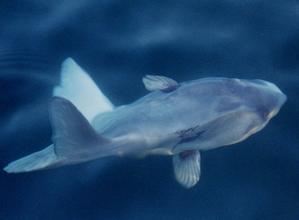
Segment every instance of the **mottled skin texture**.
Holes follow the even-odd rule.
[[[115,140],[120,145],[117,153],[122,154],[173,154],[182,152],[188,150],[206,150],[236,143],[241,141],[263,128],[268,123],[269,119],[275,115],[287,98],[274,84],[260,80],[245,80],[222,78],[206,78],[182,83],[172,91],[156,91],[152,92],[131,104],[119,107],[113,111],[99,115],[91,122],[96,131],[105,137]]]

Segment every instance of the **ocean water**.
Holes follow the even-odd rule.
[[[182,81],[212,76],[264,79],[277,84],[288,97],[287,103],[265,129],[245,141],[235,145],[202,153],[202,173],[200,183],[189,191],[183,188],[174,180],[171,158],[159,156],[136,159],[131,158],[103,159],[79,165],[50,170],[14,175],[0,171],[0,220],[7,220],[116,220],[149,220],[154,219],[169,220],[272,219],[299,220],[299,98],[299,2],[292,0],[275,0],[271,1],[247,0],[134,1],[94,0],[61,1],[29,0],[23,1],[1,1],[0,7],[0,167],[4,167],[8,162],[48,146],[51,141],[51,131],[48,116],[48,106],[53,86],[59,82],[60,63],[67,57],[73,57],[92,77],[115,105],[129,103],[146,94],[141,79],[144,74],[161,74]]]

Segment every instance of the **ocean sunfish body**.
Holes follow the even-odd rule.
[[[194,186],[200,179],[200,151],[212,149],[237,143],[245,139],[264,128],[271,118],[276,115],[286,100],[286,96],[272,83],[261,80],[252,80],[225,78],[206,78],[180,83],[164,76],[148,75],[143,78],[143,82],[146,88],[150,93],[131,104],[116,107],[107,99],[85,71],[80,68],[72,59],[68,58],[64,62],[62,66],[60,85],[54,88],[53,95],[49,111],[53,134],[52,138],[53,144],[42,150],[10,163],[4,170],[10,173],[25,172],[79,163],[109,156],[131,155],[142,156],[154,154],[172,156],[175,177],[180,184],[187,188]]]

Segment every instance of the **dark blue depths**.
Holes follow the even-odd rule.
[[[53,86],[58,83],[60,63],[70,55],[89,72],[105,93],[117,105],[126,104],[146,94],[140,79],[144,74],[163,74],[180,81],[212,76],[244,78],[259,78],[276,83],[288,97],[288,102],[264,130],[245,141],[236,145],[202,153],[202,176],[199,184],[190,190],[184,189],[173,179],[171,157],[150,157],[140,160],[129,158],[114,159],[110,158],[70,167],[25,174],[9,175],[0,170],[0,219],[15,220],[114,219],[172,219],[210,219],[299,219],[299,126],[298,121],[299,98],[299,1],[230,0],[150,1],[100,1],[90,0],[43,1],[32,0],[28,1],[1,1],[0,8],[0,166],[4,167],[10,161],[40,149],[50,144],[51,131],[48,119],[47,108]]]

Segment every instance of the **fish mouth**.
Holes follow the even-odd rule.
[[[277,115],[279,111],[279,109],[274,109],[268,113],[267,118],[270,119]]]
[[[278,102],[276,106],[277,107],[274,107],[271,111],[270,110],[266,116],[267,119],[269,120],[278,114],[278,113],[287,100],[287,96],[281,92],[279,95]]]
[[[281,108],[285,103],[287,101],[287,97],[275,84],[268,81],[257,79],[253,79],[255,80],[249,80],[257,86],[257,88],[261,88],[261,91],[266,95],[267,93],[268,100],[272,100],[272,103],[267,109],[264,105],[263,109],[264,108],[263,114],[265,118],[269,118],[269,119],[273,117],[278,113]]]

